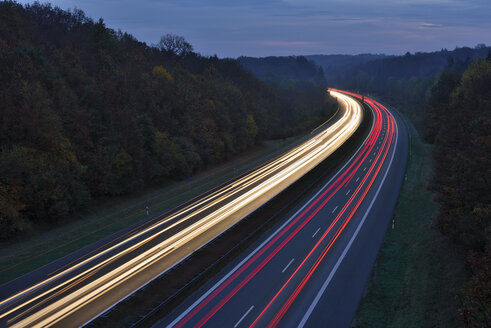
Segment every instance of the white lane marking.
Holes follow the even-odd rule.
[[[366,171],[367,168],[365,167],[363,171]]]
[[[254,307],[254,305],[252,305],[249,309],[239,320],[234,326],[234,328],[236,328],[243,320],[252,310]]]
[[[361,177],[358,177],[355,182],[358,182],[360,178]]]
[[[377,198],[382,186],[384,183],[391,166],[395,154],[395,150],[397,145],[398,135],[398,129],[397,122],[395,122],[396,130],[396,137],[393,150],[390,161],[388,167],[376,192],[366,212],[357,228],[345,249],[336,263],[333,269],[330,273],[327,279],[324,283],[299,324],[296,328],[303,328],[326,289],[344,258],[358,234],[375,201]]]
[[[333,209],[332,214],[337,210],[338,206],[337,206]]]
[[[273,233],[255,249],[250,253],[239,263],[213,286],[200,297],[166,327],[169,328],[174,326],[209,295],[221,284],[233,274],[245,263],[251,258],[264,246],[272,239],[300,213],[317,197],[318,197],[333,180],[337,178],[360,151],[363,146],[367,141],[373,130],[374,126],[373,122],[369,133],[357,150],[350,158],[336,173],[329,181],[318,190],[314,196],[313,196],[297,211]],[[84,324],[85,325],[94,320],[94,318]],[[101,314],[106,311],[105,309]]]
[[[284,273],[292,263],[294,260],[294,258],[291,259],[291,260],[285,267],[282,271],[282,273]]]
[[[373,161],[372,160],[371,158],[369,162]]]
[[[351,190],[349,189],[347,193],[345,194],[348,195],[349,194]]]
[[[312,236],[312,238],[314,238],[316,234],[320,231],[320,226]]]

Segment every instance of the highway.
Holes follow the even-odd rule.
[[[407,157],[407,132],[399,116],[371,98],[364,97],[364,101],[371,107],[374,115],[373,125],[366,140],[351,158],[336,174],[323,184],[286,216],[278,226],[272,229],[213,279],[187,299],[171,313],[157,323],[155,327],[338,327],[349,327],[357,307],[392,216],[404,175]],[[362,98],[356,94],[344,93],[354,98]]]
[[[82,325],[134,292],[178,263],[269,200],[324,160],[344,143],[358,129],[363,117],[363,112],[359,104],[347,95],[333,90],[331,94],[338,98],[341,108],[338,120],[293,149],[229,184],[201,198],[169,215],[159,215],[149,223],[137,227],[71,256],[67,260],[54,263],[1,287],[0,292],[0,324],[12,327],[69,327]]]

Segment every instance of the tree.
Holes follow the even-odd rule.
[[[173,77],[168,71],[163,68],[163,66],[159,65],[160,66],[155,66],[152,70],[152,74],[156,77],[163,77],[168,81],[173,81]]]
[[[179,56],[184,56],[189,54],[193,52],[193,48],[191,44],[186,41],[184,37],[172,34],[167,34],[162,36],[157,46],[160,50],[170,52],[175,54]]]
[[[425,114],[425,119],[424,134],[425,138],[429,143],[433,143],[442,126],[445,124],[449,114],[449,109],[451,98],[450,96],[457,86],[459,86],[461,78],[461,74],[452,70],[451,72],[442,72],[438,81],[431,89],[431,94],[427,106]]]
[[[28,223],[22,216],[21,211],[25,209],[25,205],[19,200],[20,198],[18,188],[14,187],[9,188],[0,181],[0,239],[6,239],[12,237],[16,233],[21,232],[26,229]]]
[[[162,37],[158,45],[150,47],[131,36],[106,27],[103,20],[93,21],[80,11],[72,13],[37,3],[25,6],[10,1],[0,3],[0,240],[11,238],[40,224],[63,222],[72,218],[71,214],[87,205],[89,200],[126,194],[140,188],[186,177],[208,165],[217,163],[267,138],[292,135],[312,127],[315,121],[322,118],[316,111],[324,101],[325,88],[316,86],[320,93],[316,94],[303,87],[285,91],[267,86],[246,70],[236,60],[194,55],[192,46],[181,37],[169,34]],[[301,74],[309,79],[322,72],[302,58],[299,63],[308,74]]]
[[[442,232],[450,237],[465,251],[469,252],[468,265],[470,275],[461,293],[462,304],[460,312],[465,327],[488,327],[491,316],[491,281],[490,277],[491,251],[490,237],[491,225],[490,217],[491,209],[491,200],[489,192],[489,184],[491,173],[489,166],[491,150],[491,138],[489,133],[491,122],[491,91],[488,87],[491,83],[491,63],[480,57],[474,61],[461,77],[456,72],[443,73],[438,83],[432,90],[429,111],[431,120],[430,125],[434,139],[433,152],[436,164],[432,187],[439,192],[438,200],[441,205],[437,225]]]

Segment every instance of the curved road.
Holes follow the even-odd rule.
[[[118,235],[107,241],[71,256],[67,260],[54,263],[1,287],[0,292],[0,324],[13,327],[50,326],[69,327],[83,324],[127,296],[184,259],[195,250],[208,242],[249,214],[301,177],[331,154],[355,132],[362,120],[362,110],[358,103],[344,94],[332,91],[342,106],[340,119],[297,147],[232,183],[199,199],[170,215],[160,215],[147,224]]]
[[[374,113],[374,121],[369,136],[355,154],[335,176],[321,187],[291,214],[285,218],[282,225],[265,236],[211,282],[193,295],[167,317],[157,323],[156,327],[323,327],[349,327],[355,312],[392,215],[405,171],[407,156],[407,135],[404,124],[396,114],[374,100],[363,97]],[[353,93],[344,93],[354,98],[363,98]]]

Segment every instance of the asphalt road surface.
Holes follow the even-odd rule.
[[[157,277],[262,205],[297,180],[336,150],[356,131],[362,120],[362,108],[350,97],[332,90],[333,95],[337,97],[341,106],[340,114],[334,123],[322,129],[308,140],[288,152],[218,190],[205,195],[187,206],[171,214],[163,214],[142,225],[138,225],[18,279],[0,287],[0,325],[15,327],[44,327],[48,326],[69,327],[82,325]]]
[[[392,216],[404,175],[407,159],[408,143],[405,125],[398,115],[374,100],[364,97],[364,101],[372,108],[374,120],[369,136],[349,161],[327,182],[318,189],[291,213],[284,218],[282,225],[272,230],[216,277],[154,326],[159,327],[349,327],[357,307]],[[355,98],[362,98],[355,94],[348,94]]]

